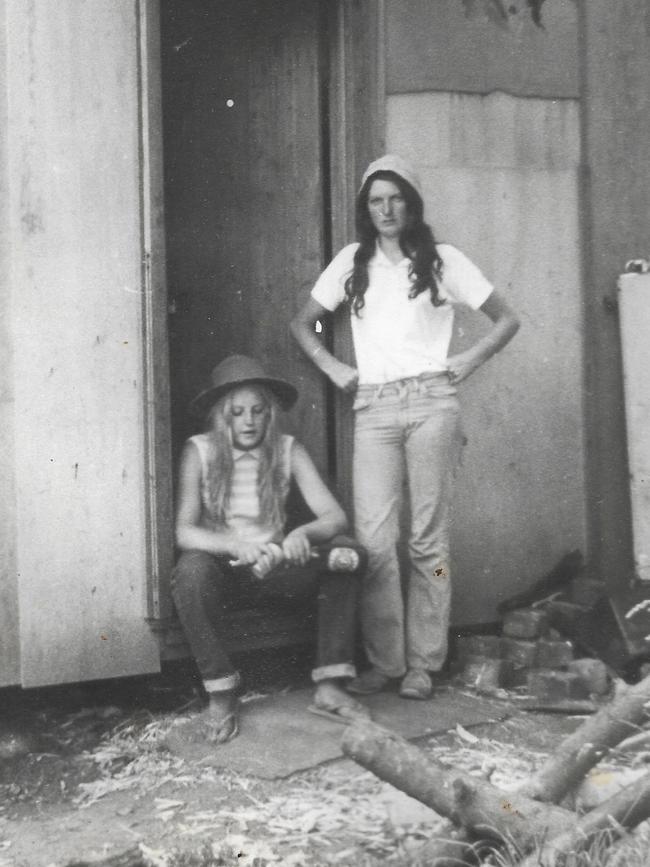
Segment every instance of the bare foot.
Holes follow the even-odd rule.
[[[238,700],[235,692],[231,690],[227,692],[213,693],[209,694],[209,703],[203,714],[205,718],[206,739],[213,743],[223,743],[235,737],[238,732]]]

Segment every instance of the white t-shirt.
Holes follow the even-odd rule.
[[[405,258],[396,264],[392,263],[378,246],[368,265],[369,285],[364,297],[365,303],[358,316],[351,312],[352,331],[360,384],[382,383],[419,375],[426,372],[444,372],[453,329],[454,305],[463,304],[477,310],[493,292],[493,287],[478,268],[461,251],[449,244],[438,244],[437,249],[443,264],[438,296],[447,302],[437,308],[431,303],[429,290],[412,299],[408,297],[412,282],[409,276],[410,259]],[[344,247],[321,274],[312,291],[312,297],[330,312],[346,299],[344,283],[353,270],[353,256],[359,245],[355,243]]]

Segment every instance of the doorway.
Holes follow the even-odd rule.
[[[327,22],[324,2],[311,0],[161,0],[163,128],[171,396],[172,445],[175,458],[186,437],[197,431],[187,413],[187,404],[208,379],[212,367],[230,353],[243,353],[257,357],[271,373],[293,381],[301,397],[286,426],[306,444],[321,472],[328,473],[331,443],[324,382],[290,337],[288,325],[329,254],[327,223]]]

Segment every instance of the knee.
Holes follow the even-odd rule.
[[[363,574],[367,567],[368,557],[366,548],[350,536],[337,536],[328,544],[329,551],[327,561],[328,569],[333,572],[345,572],[355,575]]]
[[[449,545],[446,536],[441,534],[433,539],[410,539],[408,546],[409,557],[412,562],[426,562],[447,563],[449,560]]]
[[[219,583],[220,570],[214,556],[206,552],[195,550],[182,552],[172,573],[171,587],[173,597],[187,589],[200,590],[208,584],[214,586]]]

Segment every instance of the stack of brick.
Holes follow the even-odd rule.
[[[603,695],[609,690],[609,679],[606,667],[600,660],[588,658],[576,659],[573,643],[562,638],[558,632],[549,626],[546,613],[542,609],[525,608],[510,612],[504,618],[501,635],[476,635],[459,637],[457,641],[457,660],[463,682],[483,693],[492,694],[499,689],[524,688],[530,696],[541,703],[550,704],[584,700],[594,695]]]

